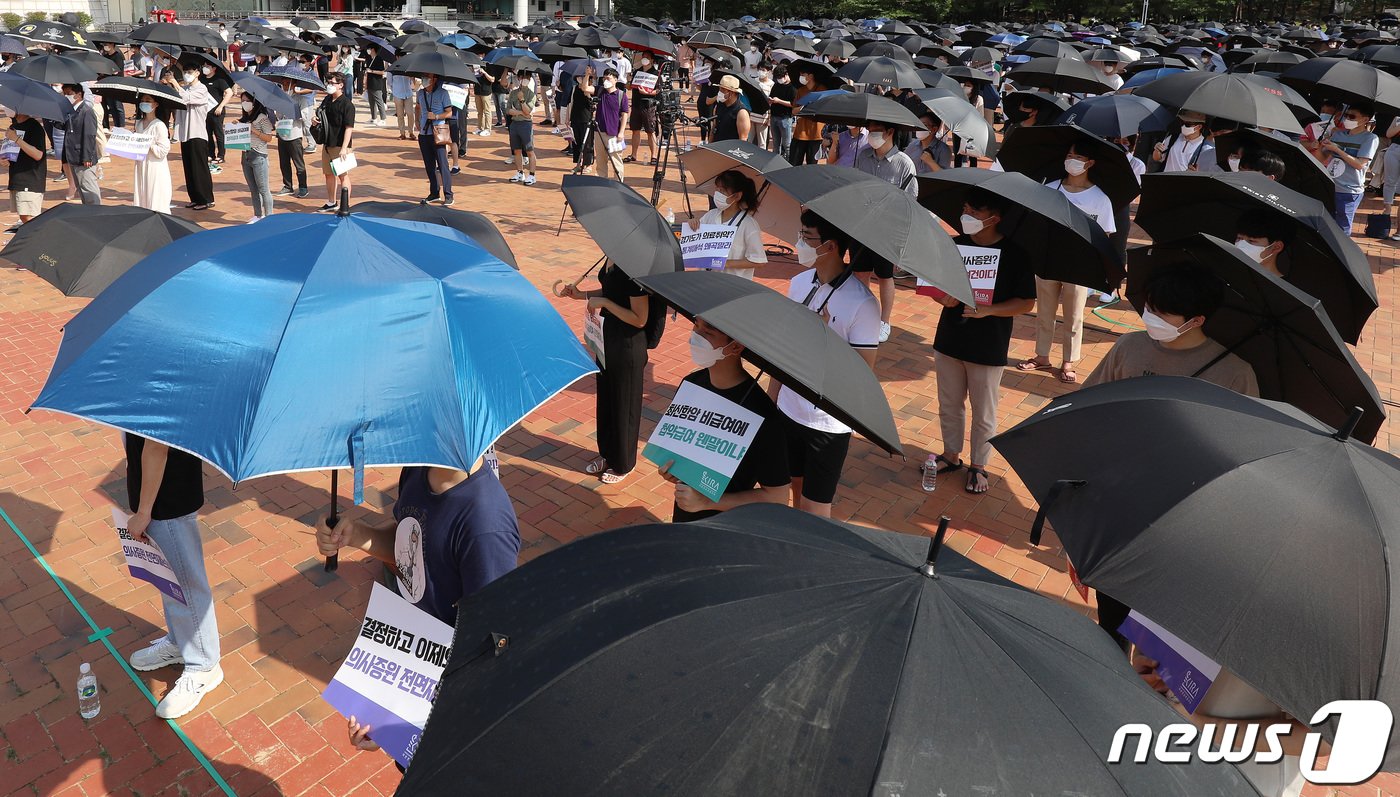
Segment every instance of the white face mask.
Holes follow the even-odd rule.
[[[652,62],[650,58],[645,58],[640,59],[640,62],[643,67],[649,67]]]
[[[818,255],[816,248],[812,247],[803,239],[799,238],[796,243],[795,250],[797,257],[799,263],[805,267],[810,267],[814,265],[817,259]]]
[[[1268,245],[1258,245],[1243,239],[1235,241],[1235,247],[1256,263],[1262,262],[1264,252],[1268,247]]]
[[[605,78],[603,81],[603,87],[608,90],[614,89],[616,83],[614,79],[610,78]]]
[[[1067,158],[1064,163],[1064,168],[1067,174],[1073,176],[1082,175],[1087,169],[1085,162],[1072,158]]]
[[[1179,338],[1183,331],[1165,320],[1148,309],[1144,308],[1141,317],[1145,325],[1148,335],[1154,340],[1161,342],[1170,342]]]
[[[1202,125],[1198,124],[1194,124],[1190,125],[1182,125],[1180,129],[1182,136],[1193,137],[1200,133]]]
[[[730,197],[721,191],[716,190],[713,195],[713,199],[717,208],[722,209],[727,209],[731,203]]]
[[[211,66],[206,66],[201,69],[201,72],[206,76],[212,76],[214,72],[214,68]]]
[[[803,74],[799,76],[799,84],[803,86],[809,85],[808,84],[809,79],[807,75]]]
[[[916,131],[915,136],[918,140],[922,141],[926,140],[931,136],[931,132],[927,130],[919,130],[921,131]]]
[[[960,218],[960,225],[964,234],[971,235],[975,235],[979,233],[984,229],[985,225],[983,221],[968,214],[962,214]]]
[[[884,132],[869,132],[867,138],[867,142],[871,148],[878,150],[883,147],[886,142],[886,137]]]
[[[1229,157],[1227,160],[1229,171],[1234,172],[1238,172],[1240,168],[1241,158],[1239,157]]]
[[[251,112],[254,106],[254,103],[250,101],[242,101],[241,106],[242,110],[246,113]]]
[[[140,103],[138,107],[141,113],[146,114],[153,112],[155,106],[151,103]]]
[[[184,82],[187,84],[192,84],[198,78],[198,73],[193,71],[188,71],[184,73]]]
[[[701,368],[709,368],[725,358],[722,348],[713,347],[706,339],[697,332],[693,331],[689,339],[690,356],[695,365]]]
[[[1341,123],[1344,129],[1349,130],[1353,130],[1359,127],[1361,123],[1359,120],[1344,118]]]

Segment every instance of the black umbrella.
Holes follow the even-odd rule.
[[[1010,207],[997,230],[1017,244],[1030,256],[1032,269],[1043,279],[1067,282],[1102,291],[1114,290],[1124,276],[1122,262],[1101,226],[1072,204],[1063,193],[1046,187],[1021,174],[978,169],[952,169],[919,176],[919,203],[956,228],[970,189],[980,188],[1006,199]]]
[[[503,70],[512,72],[529,71],[552,76],[552,67],[536,57],[529,55],[506,55],[498,58],[489,64],[488,68],[497,67]]]
[[[1262,692],[1291,715],[1306,723],[1321,705],[1340,699],[1378,699],[1400,712],[1392,647],[1398,555],[1389,549],[1400,527],[1400,461],[1284,404],[1253,399],[1202,380],[1173,377],[1139,377],[1080,390],[1058,399],[992,441],[1044,508],[1081,579],[1143,613]],[[1133,457],[1106,458],[1075,442],[1106,428],[1133,428]],[[1384,770],[1394,771],[1400,758],[1400,737],[1391,734]],[[1071,489],[1054,485],[1072,479]]]
[[[266,45],[273,48],[287,52],[319,56],[323,54],[322,49],[300,39],[292,38],[279,38],[266,41]]]
[[[31,42],[44,45],[54,45],[69,49],[96,50],[94,43],[87,37],[86,33],[62,22],[25,22],[9,32],[9,35]]]
[[[1048,57],[1069,60],[1082,60],[1079,51],[1069,44],[1055,39],[1043,37],[1033,37],[1011,48],[1014,54],[1029,55],[1035,58]]]
[[[820,54],[814,47],[811,40],[801,36],[787,35],[775,39],[769,46],[770,50],[786,50],[801,56],[811,57]],[[842,55],[838,55],[834,57],[847,58],[855,49],[852,45],[838,39],[831,42],[837,51],[841,50],[842,46],[849,51]]]
[[[872,121],[913,130],[922,129],[923,125],[907,107],[892,99],[875,94],[844,92],[828,96],[807,104],[798,113],[798,117],[810,117],[819,121],[858,126]]]
[[[928,283],[970,306],[974,304],[971,287],[958,250],[950,237],[906,191],[879,178],[846,167],[811,164],[775,171],[766,175],[771,184],[842,231],[871,253],[921,278]],[[799,220],[793,217],[785,226],[773,225],[768,228],[789,240],[798,233]],[[760,205],[758,217],[772,212]]]
[[[573,46],[589,48],[604,48],[615,49],[621,46],[617,39],[608,31],[592,27],[580,29],[573,38]],[[732,44],[732,37],[728,37],[731,44]]]
[[[945,75],[961,83],[966,82],[979,86],[994,83],[993,79],[981,70],[962,65],[953,65],[947,67],[943,67],[940,71]]]
[[[71,50],[64,53],[64,57],[77,61],[85,65],[100,76],[107,76],[114,75],[121,71],[122,67],[98,52],[85,50]]]
[[[519,266],[512,251],[497,227],[484,214],[435,205],[425,205],[414,202],[365,201],[357,203],[351,211],[372,216],[423,222],[452,228],[466,235],[494,256],[517,270]]]
[[[301,68],[289,65],[280,67],[272,66],[257,72],[258,76],[269,80],[288,81],[294,85],[321,91],[326,88],[315,72],[301,69]]]
[[[138,96],[152,97],[159,104],[171,109],[183,108],[187,104],[180,95],[167,84],[159,83],[141,78],[120,76],[114,76],[101,79],[92,85],[92,91],[100,96],[112,97],[124,102],[135,103]],[[3,90],[3,83],[0,83],[0,90]]]
[[[1133,94],[1108,94],[1082,100],[1064,111],[1059,118],[1059,123],[1076,125],[1098,136],[1111,139],[1124,138],[1143,132],[1164,131],[1174,120],[1174,111],[1152,100]]]
[[[830,58],[847,59],[854,55],[856,48],[853,44],[843,39],[826,39],[815,47],[815,53],[804,53],[808,55],[823,55]],[[804,37],[800,40],[806,41]],[[805,54],[795,50],[801,54]]]
[[[95,297],[116,279],[151,253],[174,240],[203,230],[199,225],[174,216],[132,206],[115,205],[99,206],[67,203],[54,206],[23,225],[0,253],[1,257],[31,271],[69,296]]]
[[[925,83],[911,64],[902,60],[880,56],[867,56],[853,59],[838,69],[836,75],[857,84],[876,85],[892,88],[917,89],[925,87]]]
[[[621,182],[598,176],[568,174],[563,177],[562,190],[578,221],[607,257],[634,280],[650,275],[683,270],[683,262],[678,241],[669,224],[641,195]]]
[[[61,94],[54,92],[50,85],[9,72],[0,73],[0,104],[16,112],[27,116],[63,122],[75,109]]]
[[[735,77],[739,83],[740,92],[748,104],[751,112],[759,114],[767,113],[771,105],[768,95],[755,81],[735,69],[717,69],[712,72],[712,82],[717,85],[721,76],[729,75]]]
[[[1210,235],[1199,234],[1168,243],[1129,251],[1128,298],[1141,313],[1145,284],[1161,269],[1196,263],[1213,273],[1227,285],[1224,304],[1203,326],[1205,334],[1253,366],[1262,398],[1284,401],[1335,427],[1344,426],[1353,408],[1360,407],[1366,413],[1354,430],[1354,436],[1368,443],[1373,441],[1385,417],[1382,402],[1370,377],[1363,371],[1329,319],[1320,302],[1297,287],[1267,272],[1232,245]]]
[[[44,55],[24,58],[14,63],[6,73],[21,76],[51,85],[62,84],[78,84],[99,79],[99,75],[82,61],[60,55]]]
[[[1230,70],[1234,72],[1259,72],[1278,73],[1283,72],[1293,66],[1309,60],[1303,56],[1293,53],[1270,50],[1249,56]]]
[[[979,62],[999,62],[1002,58],[1002,53],[994,48],[983,46],[969,48],[957,58],[963,64],[969,64],[974,61]]]
[[[699,317],[745,346],[744,356],[782,383],[893,455],[902,455],[898,434],[888,401],[873,371],[855,349],[832,330],[817,312],[762,284],[723,272],[701,270],[661,274],[639,279],[639,283],[664,299],[689,318]]]
[[[1229,158],[1243,149],[1263,149],[1276,155],[1284,162],[1284,174],[1276,182],[1322,203],[1329,214],[1333,212],[1335,201],[1335,183],[1322,165],[1295,141],[1276,137],[1253,129],[1244,128],[1220,134],[1214,137],[1218,165],[1224,170],[1229,171]]]
[[[1287,69],[1279,77],[1280,82],[1291,86],[1311,96],[1314,101],[1328,98],[1349,104],[1359,102],[1374,106],[1380,112],[1390,114],[1400,113],[1400,78],[1382,71],[1373,66],[1356,61],[1333,58],[1317,58],[1305,61]]]
[[[945,525],[934,541],[820,518],[786,507],[753,504],[693,523],[634,526],[584,538],[513,571],[462,603],[452,652],[427,727],[398,794],[431,797],[466,793],[672,795],[968,795],[994,783],[998,793],[1223,796],[1253,791],[1236,768],[1223,764],[1104,764],[1116,730],[1127,722],[1159,729],[1182,718],[1143,685],[1108,637],[1077,613],[1023,589],[942,547]],[[551,755],[538,755],[539,738],[551,738]]]
[[[1386,44],[1382,45],[1371,45],[1361,48],[1352,57],[1391,74],[1396,74],[1400,69],[1400,47],[1393,44]]]
[[[1238,74],[1239,79],[1259,85],[1266,92],[1280,99],[1293,115],[1300,125],[1306,125],[1318,121],[1320,117],[1308,99],[1292,87],[1279,81],[1275,75],[1255,73]]]
[[[136,28],[127,35],[129,40],[146,44],[158,44],[174,45],[182,48],[206,48],[210,46],[210,40],[202,26],[184,25],[176,23],[158,22]],[[215,33],[215,38],[221,38]]]
[[[1002,99],[1002,110],[1009,122],[1020,124],[1029,117],[1021,111],[1022,106],[1038,110],[1037,122],[1051,123],[1060,118],[1064,111],[1069,107],[1069,103],[1059,95],[1041,90],[1019,90],[1007,92]]]
[[[566,46],[556,41],[549,41],[541,45],[536,54],[542,61],[552,64],[559,61],[566,61],[576,59],[588,59],[587,51],[580,47],[572,46]]]
[[[315,20],[310,18],[299,16],[292,16],[290,22],[301,30],[315,32],[320,30],[320,24]]]
[[[788,167],[792,165],[780,156],[746,141],[729,140],[702,144],[687,152],[681,153],[680,160],[697,185],[706,183],[722,172],[731,169],[738,169],[759,180],[768,172]]]
[[[1038,182],[1047,182],[1064,177],[1063,163],[1070,147],[1074,146],[1076,152],[1095,161],[1088,173],[1089,179],[1105,193],[1116,208],[1126,206],[1139,194],[1140,186],[1128,160],[1128,155],[1121,147],[1075,125],[1057,124],[1015,128],[1004,140],[998,160],[1006,170],[1024,174]]]
[[[639,27],[623,28],[617,39],[622,47],[631,50],[651,53],[672,58],[676,57],[676,49],[673,43],[666,37],[654,31]]]
[[[473,69],[455,54],[449,54],[432,51],[413,51],[399,58],[390,68],[391,72],[408,75],[435,75],[449,80],[475,83],[479,82]]]
[[[1246,79],[1251,76],[1193,71],[1168,75],[1135,89],[1136,94],[1180,110],[1196,112],[1212,117],[1294,133],[1302,133],[1296,118],[1280,97],[1267,91],[1263,85]]]
[[[206,66],[211,67],[232,83],[234,77],[219,59],[207,53],[187,51],[180,54],[178,61],[184,68],[201,69]]]
[[[901,60],[911,64],[913,60],[908,51],[892,42],[882,41],[874,41],[860,45],[854,52],[854,57],[886,57]]]
[[[959,97],[963,96],[961,84],[933,68],[920,68],[915,71],[926,88],[944,91]]]
[[[1032,86],[1060,93],[1076,93],[1099,94],[1112,92],[1114,88],[1102,79],[1101,73],[1086,63],[1075,59],[1038,57],[1016,67],[1006,73],[1006,79],[1018,86]]]
[[[1290,235],[1285,245],[1284,265],[1287,281],[1321,302],[1344,341],[1357,342],[1367,321],[1378,306],[1378,296],[1369,261],[1354,241],[1337,227],[1329,211],[1318,202],[1254,172],[1231,173],[1187,173],[1146,175],[1136,221],[1155,241],[1166,242],[1198,231],[1233,242],[1240,217],[1248,211],[1264,210],[1276,215]]]

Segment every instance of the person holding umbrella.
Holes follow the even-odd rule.
[[[1002,376],[1007,362],[1014,317],[1034,308],[1036,293],[1035,275],[1026,251],[1002,235],[999,226],[1009,205],[1006,199],[976,186],[967,192],[960,220],[961,235],[954,239],[959,246],[996,250],[997,270],[990,304],[968,306],[948,294],[937,299],[943,306],[935,333],[934,348],[940,422],[943,451],[924,462],[921,487],[926,493],[936,490],[937,476],[966,467],[961,456],[967,428],[965,403],[972,405],[971,450],[965,492],[982,495],[990,488],[985,467],[991,456],[990,438],[995,434]]]
[[[327,202],[319,209],[325,212],[334,211],[339,205],[340,191],[350,191],[352,186],[349,172],[339,175],[335,175],[331,165],[333,161],[351,152],[351,142],[355,125],[355,107],[352,100],[345,95],[346,77],[342,71],[328,73],[326,80],[327,94],[320,107],[326,119],[325,144],[321,153],[321,161],[327,189]]]
[[[451,205],[454,201],[451,174],[448,163],[448,147],[452,145],[437,129],[445,130],[453,111],[450,95],[441,84],[442,77],[434,74],[425,74],[422,78],[422,87],[417,93],[416,106],[418,110],[417,139],[429,184],[429,194],[419,202],[425,205],[442,199],[444,205]],[[440,182],[442,194],[438,193]]]
[[[11,233],[42,212],[47,170],[47,151],[44,125],[39,119],[15,112],[8,128],[4,132],[4,139],[14,143],[18,150],[14,161],[7,161],[9,169],[8,186],[12,211],[19,215],[19,221],[5,231]]]
[[[1156,144],[1151,155],[1153,162],[1162,164],[1161,170],[1169,173],[1191,171],[1218,171],[1213,145],[1209,143],[1204,135],[1205,126],[1208,120],[1204,114],[1185,110],[1177,116],[1177,131],[1167,139]]]
[[[369,45],[364,50],[365,68],[365,77],[370,113],[370,123],[378,128],[386,125],[386,84],[387,66],[386,59],[377,46]]]
[[[209,167],[208,112],[216,104],[205,85],[198,80],[198,71],[192,68],[182,71],[174,62],[164,73],[161,80],[178,93],[185,106],[175,109],[173,137],[181,143],[181,157],[186,187],[190,201],[185,207],[195,210],[205,210],[214,207],[214,195],[212,179]]]
[[[242,169],[251,194],[253,215],[249,223],[257,222],[273,213],[273,199],[269,181],[268,143],[276,140],[275,127],[266,108],[250,93],[245,93],[241,101],[242,115],[239,122],[250,124],[250,147],[242,152]]]
[[[1334,219],[1343,232],[1350,236],[1356,210],[1364,196],[1366,173],[1379,148],[1379,138],[1368,129],[1373,120],[1375,110],[1369,105],[1354,102],[1341,115],[1340,126],[1321,138],[1318,143],[1318,151],[1326,157],[1324,164],[1335,181],[1336,195]]]
[[[794,119],[793,114],[793,104],[795,97],[795,88],[792,83],[787,64],[780,63],[773,67],[773,86],[770,92],[770,130],[769,139],[772,151],[788,160],[793,134]]]
[[[170,214],[173,189],[167,157],[172,146],[167,126],[159,117],[156,99],[148,95],[137,95],[138,118],[135,125],[135,133],[152,135],[151,144],[143,160],[135,162],[134,169],[133,204],[139,207]]]
[[[102,205],[96,168],[99,157],[97,146],[97,134],[100,124],[91,106],[85,101],[85,89],[79,84],[62,85],[62,93],[75,109],[64,124],[65,132],[61,161],[70,171],[72,184],[79,194],[83,204]]]
[[[916,174],[927,174],[952,168],[952,154],[947,142],[943,123],[935,111],[925,106],[918,112],[920,120],[925,125],[925,129],[915,131],[914,135],[904,151],[914,164]]]
[[[1235,246],[1267,271],[1279,277],[1284,278],[1279,259],[1286,246],[1289,231],[1288,227],[1277,214],[1261,209],[1256,209],[1243,213],[1236,223],[1236,235]]]

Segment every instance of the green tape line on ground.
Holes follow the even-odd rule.
[[[142,680],[137,675],[123,656],[119,654],[108,638],[112,632],[110,628],[100,629],[85,609],[76,599],[65,583],[57,575],[34,545],[0,506],[0,517],[23,543],[34,558],[57,585],[93,632],[88,641],[100,641],[154,708],[159,703]],[[193,741],[184,733],[175,720],[166,720],[169,726],[222,791],[230,797],[236,797],[235,793]]]

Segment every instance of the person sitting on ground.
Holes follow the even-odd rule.
[[[786,440],[779,410],[741,363],[744,346],[698,317],[690,339],[691,360],[700,368],[682,380],[708,390],[758,415],[763,420],[754,439],[740,461],[720,500],[715,502],[675,478],[669,472],[674,462],[665,463],[660,470],[663,477],[676,486],[672,522],[684,522],[702,519],[739,506],[754,503],[773,503],[786,505],[790,481]]]
[[[1278,214],[1267,210],[1257,209],[1242,214],[1236,224],[1235,246],[1265,270],[1281,278],[1285,277],[1280,265],[1279,256],[1285,249],[1290,228],[1288,222]]]

